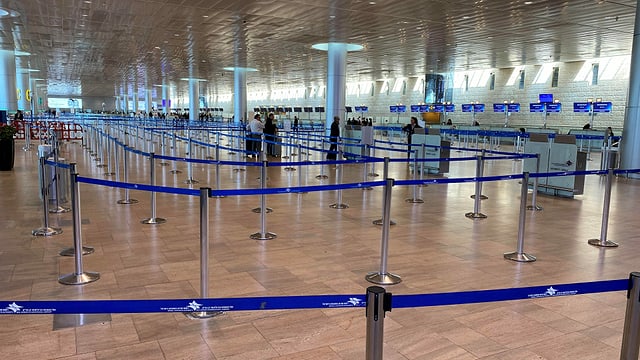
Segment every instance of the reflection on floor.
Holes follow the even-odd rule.
[[[402,276],[403,283],[387,288],[395,294],[406,294],[474,290],[622,278],[637,269],[640,244],[634,211],[640,194],[640,181],[616,178],[613,190],[609,238],[621,244],[617,249],[599,249],[586,244],[587,239],[599,236],[604,183],[602,176],[588,176],[585,194],[572,199],[539,196],[545,211],[526,214],[526,251],[539,257],[537,262],[524,264],[503,260],[502,254],[516,249],[520,185],[517,180],[486,183],[482,191],[490,198],[481,202],[488,219],[471,221],[463,215],[473,209],[473,183],[430,185],[417,191],[424,204],[405,203],[414,190],[404,187],[393,188],[392,219],[398,223],[391,228],[389,270]],[[141,225],[140,220],[150,216],[149,193],[133,190],[130,195],[141,202],[132,206],[115,204],[123,195],[122,190],[81,184],[83,239],[97,251],[85,258],[85,270],[101,272],[101,280],[84,286],[63,286],[57,282],[58,275],[72,272],[74,259],[58,256],[59,250],[72,245],[71,214],[50,215],[52,224],[63,226],[64,234],[48,238],[31,237],[31,230],[41,226],[36,151],[17,151],[14,171],[0,173],[2,187],[0,227],[0,298],[4,300],[197,298],[199,289],[199,210],[197,197],[157,194],[157,215],[168,220],[163,225]],[[368,191],[357,189],[343,191],[343,201],[351,207],[340,211],[328,207],[337,200],[335,191],[268,196],[268,206],[275,210],[267,216],[267,228],[279,236],[274,240],[263,242],[248,239],[260,228],[259,215],[250,211],[260,203],[257,196],[211,199],[210,297],[363,293],[369,285],[363,275],[378,268],[381,229],[370,222],[381,217],[382,187]],[[111,321],[52,331],[53,316],[0,316],[0,359],[364,359],[365,318],[363,309],[327,309],[296,311],[229,312],[207,321],[191,320],[180,314],[113,315]],[[444,307],[393,310],[386,318],[385,359],[618,359],[626,294],[614,293]],[[327,180],[318,180],[319,166],[289,172],[274,166],[268,168],[269,187],[297,186],[300,177],[303,185],[334,184],[336,167],[326,166]],[[77,163],[81,176],[108,178],[78,143],[64,143],[62,156]],[[258,187],[259,168],[251,167],[241,172],[224,165],[220,173],[222,189]],[[182,174],[170,174],[171,166],[157,167],[159,185],[186,187],[186,166],[179,164]],[[520,161],[487,161],[485,175],[521,172]],[[195,164],[192,177],[202,186],[216,187],[214,166]],[[133,155],[130,182],[148,183],[148,160]],[[476,167],[472,161],[452,163],[450,177],[473,176]],[[363,181],[363,165],[345,165],[344,182]],[[390,176],[397,179],[412,178],[406,163],[391,163]],[[598,168],[597,156],[588,166]],[[383,172],[379,162],[375,172]]]

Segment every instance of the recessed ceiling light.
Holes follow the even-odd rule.
[[[82,17],[86,17],[89,15],[87,14],[82,14]]]
[[[534,2],[530,1],[525,1],[524,4],[526,5],[530,5]]]
[[[156,49],[160,49],[160,47],[158,46],[153,47]]]
[[[461,18],[465,20],[470,18],[470,16],[464,16]]]
[[[330,15],[329,17],[330,19],[334,19],[335,17],[335,15]]]
[[[369,3],[370,5],[374,5],[377,3],[374,1],[370,1]]]
[[[179,37],[179,34],[177,33],[174,34],[175,37]]]
[[[203,15],[202,17],[204,18],[208,18],[210,16],[208,15]]]
[[[87,4],[91,4],[93,2],[89,0],[84,0],[83,2]]]

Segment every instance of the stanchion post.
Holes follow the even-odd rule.
[[[209,243],[209,195],[212,189],[208,188],[200,188],[200,298],[205,299],[209,297],[208,288],[209,271],[208,267]],[[223,313],[219,311],[193,311],[195,312],[185,313],[186,317],[197,319],[204,319],[214,317]]]
[[[371,158],[370,155],[370,149],[368,144],[365,144],[365,156],[363,160],[363,182],[367,182],[368,180],[368,165]],[[364,186],[363,185],[362,190],[373,190],[373,188],[369,186]]]
[[[599,239],[589,239],[587,243],[594,246],[603,247],[618,247],[618,244],[612,241],[607,240],[608,225],[610,208],[611,196],[612,184],[614,175],[614,171],[611,167],[607,173],[606,180],[601,225],[601,233]]]
[[[95,272],[85,272],[83,268],[83,258],[84,248],[82,244],[80,197],[79,185],[77,179],[78,174],[77,173],[75,164],[71,164],[71,174],[70,183],[73,214],[72,220],[73,228],[74,248],[75,252],[74,256],[75,264],[75,272],[61,276],[58,280],[60,284],[69,285],[80,285],[96,281],[100,278],[100,274]]]
[[[342,203],[342,189],[337,189],[337,202],[329,206],[330,208],[337,209],[345,209],[349,208],[348,204]],[[343,170],[342,163],[337,164],[336,184],[341,185],[343,181]],[[343,150],[339,149],[337,158],[342,160],[342,151]]]
[[[266,202],[266,195],[264,191],[266,189],[267,173],[268,162],[263,160],[262,164],[261,179],[261,188],[264,192],[261,195],[260,208],[260,214],[261,228],[260,232],[256,233],[250,235],[250,238],[256,240],[269,240],[274,239],[278,236],[275,233],[267,232],[266,227],[266,215],[267,211]]]
[[[194,179],[193,178],[193,171],[192,166],[193,166],[191,161],[188,161],[187,166],[187,178],[184,182],[185,184],[189,184],[189,185],[198,183],[200,182]],[[189,160],[192,159],[192,143],[191,132],[189,129],[187,132],[188,139],[187,146],[187,157]]]
[[[60,185],[60,181],[61,177],[58,171],[59,153],[59,142],[57,141],[57,137],[54,133],[52,144],[53,144],[53,156],[55,165],[51,166],[53,177],[53,184],[55,192],[55,196],[54,203],[55,205],[53,209],[49,209],[49,213],[57,213],[57,214],[70,212],[69,208],[61,206],[60,201],[62,194],[62,190]]]
[[[302,158],[302,146],[299,142],[297,145],[298,149],[298,154],[300,154],[299,158],[298,159],[298,187],[302,187]],[[298,193],[301,194],[305,192],[303,192]]]
[[[539,183],[539,177],[535,175],[534,179],[532,197],[532,204],[528,206],[527,205],[527,210],[538,211],[542,211],[543,209],[542,207],[537,204],[537,198]],[[540,154],[536,154],[536,173],[540,173]]]
[[[475,196],[471,195],[474,200],[474,211],[465,214],[466,217],[472,219],[484,219],[488,216],[480,212],[481,210],[480,199],[481,201],[481,190],[482,188],[480,178],[482,173],[481,169],[482,165],[482,155],[477,155],[477,161],[475,185]]]
[[[111,159],[112,155],[111,156],[112,151],[112,147],[111,145],[113,140],[110,137],[108,133],[106,138],[107,144],[107,161],[106,165],[107,171],[103,174],[106,176],[112,176],[116,174],[112,171],[112,163]]]
[[[367,288],[366,305],[366,355],[365,360],[383,360],[384,325],[384,320],[386,312],[392,310],[392,293],[387,293],[384,288],[377,286],[371,286]]]
[[[536,257],[524,252],[524,238],[526,214],[526,208],[528,192],[528,187],[529,173],[524,171],[523,175],[521,191],[521,197],[519,217],[518,235],[517,244],[517,250],[514,252],[506,253],[503,255],[505,259],[521,262],[531,262],[536,261]]]
[[[42,146],[45,147],[39,149],[40,155],[39,161],[40,163],[40,175],[41,193],[43,204],[43,227],[36,229],[32,231],[32,235],[37,236],[51,236],[60,234],[64,231],[60,228],[49,227],[49,202],[47,180],[45,175],[46,167],[46,147]]]
[[[380,266],[379,271],[367,274],[364,278],[369,282],[381,285],[391,285],[400,283],[402,280],[400,276],[395,274],[389,273],[387,270],[387,265],[389,241],[389,232],[391,223],[390,216],[391,208],[392,188],[394,184],[394,180],[387,177],[384,192],[383,203],[382,236],[381,245]]]
[[[219,150],[219,146],[217,142],[216,141],[215,148],[216,165],[215,168],[215,176],[216,190],[220,190],[220,165]],[[214,198],[223,198],[226,196],[222,195],[215,195]]]
[[[171,156],[175,158],[177,153],[177,142],[176,135],[175,131],[173,132],[172,133],[172,141]],[[178,174],[183,172],[177,168],[177,162],[176,160],[172,160],[173,166],[172,171],[171,169],[170,173],[174,174]]]
[[[141,223],[144,224],[161,224],[166,222],[166,219],[162,218],[158,218],[156,215],[156,192],[152,190],[150,195],[151,213],[151,217],[142,220]],[[149,156],[150,164],[150,185],[155,187],[155,155],[152,151]]]
[[[384,158],[383,169],[383,176],[386,180],[388,178],[389,170],[390,160],[389,156]],[[379,219],[373,221],[371,222],[375,225],[382,226],[384,225],[384,205],[383,207],[383,217]],[[396,221],[390,220],[390,225],[396,225]]]
[[[161,154],[163,157],[166,156],[166,135],[165,131],[161,131],[160,140]],[[161,166],[168,166],[169,164],[170,163],[163,159],[159,164]]]
[[[321,153],[320,151],[321,156],[320,163],[321,161],[320,168],[320,174],[315,177],[318,179],[326,179],[329,177],[324,173],[324,169],[325,165],[322,163],[324,160],[324,156],[325,140],[326,139],[322,138],[322,144]]]
[[[411,203],[424,203],[424,200],[419,198],[417,192],[418,186],[414,184],[412,187],[412,194],[413,192],[412,198],[409,198],[405,200],[406,202]],[[416,181],[417,179],[418,166],[417,157],[418,157],[416,152],[413,161],[413,180]]]
[[[371,172],[367,175],[371,177],[376,177],[380,175],[377,172],[376,174],[375,168],[376,162],[374,161],[371,166]],[[372,149],[372,153],[371,157],[375,158],[375,151],[376,153],[375,142],[376,141],[375,138],[373,144]]]
[[[627,301],[621,349],[620,360],[634,360],[638,359],[640,350],[640,272],[631,272],[629,279],[629,283],[630,287],[627,292]]]
[[[129,160],[129,151],[127,150],[128,146],[125,144],[123,147],[123,171],[124,183],[128,183],[129,179],[128,176],[129,168],[128,164]],[[125,198],[117,201],[118,204],[137,204],[139,200],[130,198],[130,190],[127,188],[124,189]]]
[[[485,149],[482,149],[481,154],[475,158],[477,162],[476,165],[476,177],[483,177],[484,175],[485,152]],[[479,184],[479,192],[477,192],[478,188],[476,188],[476,193],[470,196],[473,200],[478,195],[476,194],[480,194],[480,200],[484,200],[488,199],[488,197],[482,194],[482,191],[483,185],[481,181]]]

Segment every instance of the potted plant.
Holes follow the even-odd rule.
[[[15,152],[14,147],[14,135],[16,134],[17,130],[15,126],[4,123],[0,123],[0,171],[9,171],[13,169],[14,163]]]

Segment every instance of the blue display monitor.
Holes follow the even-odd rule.
[[[353,110],[351,106],[345,106],[345,112],[349,113],[353,112]]]
[[[494,103],[493,106],[493,112],[504,113],[506,110],[506,104],[502,103]]]
[[[293,111],[292,107],[285,107],[284,110],[286,112],[291,112]]]
[[[364,112],[368,112],[368,106],[363,106],[359,107],[362,109],[359,111]]]
[[[285,112],[285,108],[283,107],[278,107],[277,106],[276,111],[281,113],[284,112]]]
[[[473,111],[476,112],[484,112],[485,110],[485,104],[473,104]]]
[[[394,105],[390,106],[390,112],[393,113],[397,113],[398,111],[398,106]]]
[[[355,106],[354,108],[355,112],[361,112],[361,107],[359,106]]]
[[[445,112],[455,112],[455,105],[453,104],[446,104],[445,107]]]
[[[574,102],[573,105],[573,112],[580,113],[589,113],[591,109],[590,103],[588,102]]]
[[[421,104],[423,105],[420,105],[420,112],[429,112],[430,110],[430,106],[425,104]]]
[[[321,112],[319,113],[325,112],[325,111],[324,107],[315,107],[315,112]]]
[[[399,112],[403,113],[407,111],[407,106],[405,105],[398,105],[398,112]]]
[[[293,111],[298,113],[303,111],[302,108],[303,107],[295,107],[294,106]]]
[[[411,112],[420,112],[420,105],[410,105],[410,108]]]
[[[596,102],[594,103],[593,104],[593,109],[594,113],[607,113],[612,111],[612,102]]]
[[[520,103],[509,103],[511,104],[507,104],[507,111],[510,112],[516,113],[520,112]]]
[[[444,105],[442,104],[435,104],[432,106],[433,112],[437,112],[441,113],[444,112]]]
[[[561,103],[548,103],[547,102],[546,107],[547,112],[561,112],[562,108]]]
[[[549,103],[553,102],[553,94],[539,94],[539,101],[542,103]]]
[[[224,112],[223,108],[219,108],[218,111],[222,112],[223,110]]]
[[[544,104],[540,103],[530,103],[530,112],[543,112],[545,111],[545,107]]]
[[[305,110],[303,111],[309,113],[313,112],[313,108],[311,107],[304,107],[303,109]]]
[[[473,112],[473,104],[463,104],[461,105],[462,109],[462,112]]]

